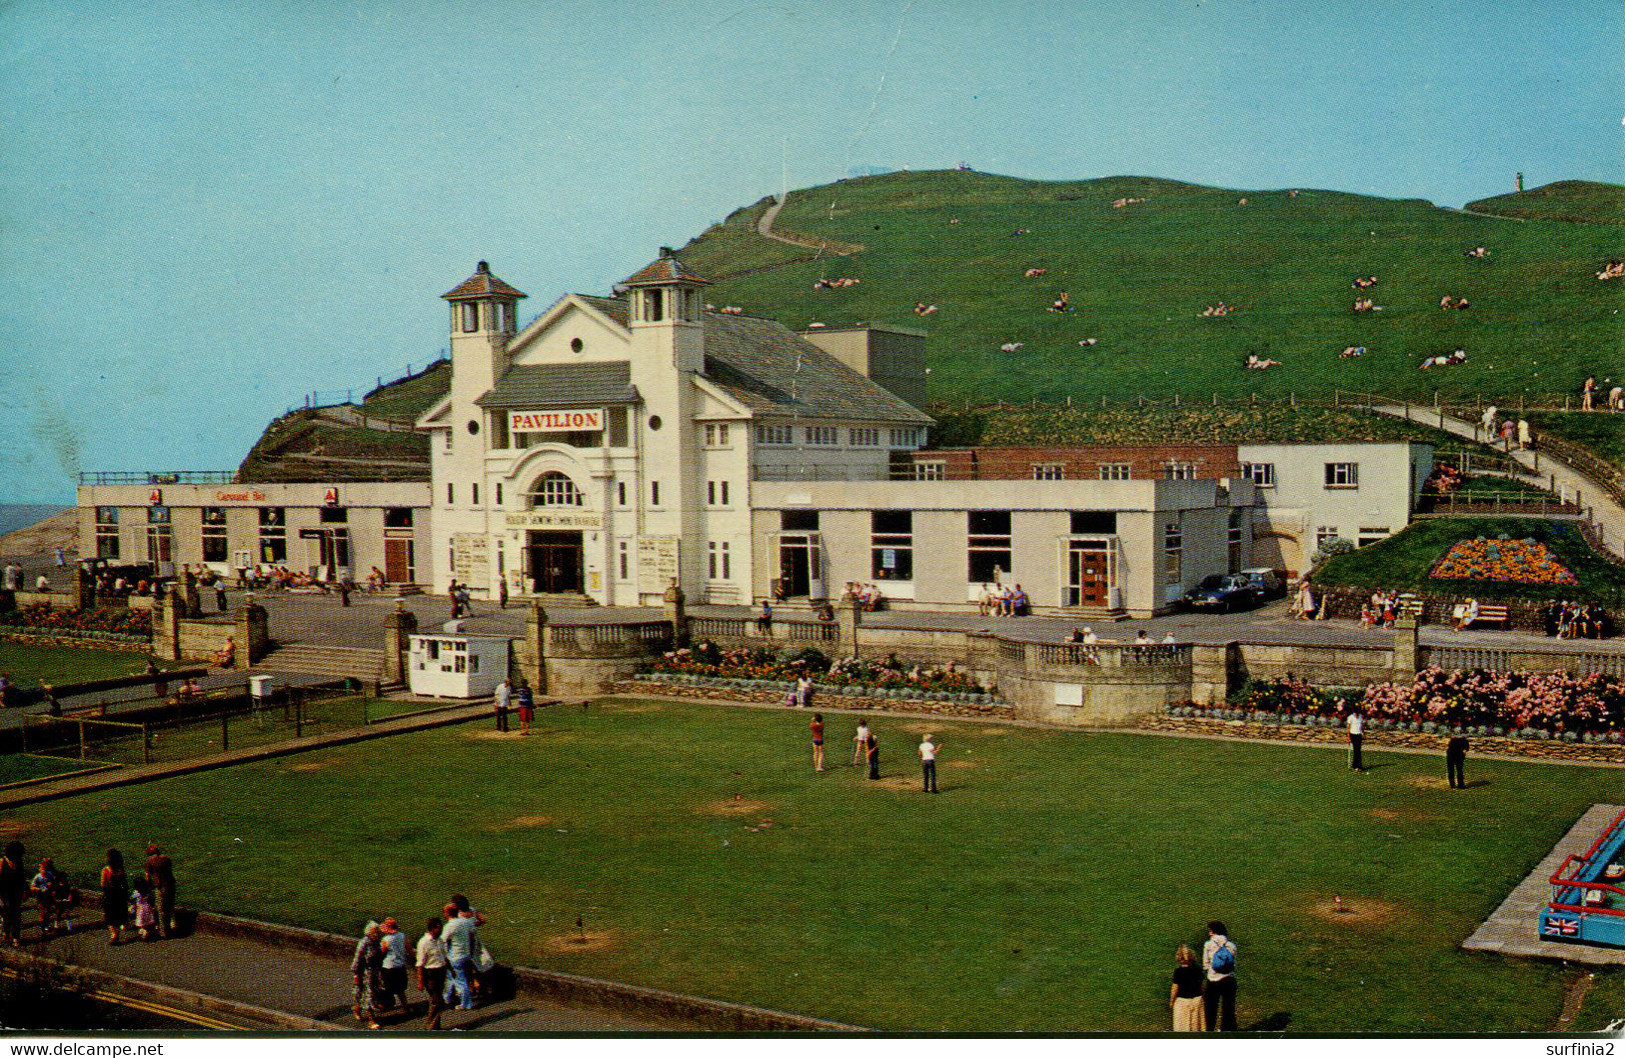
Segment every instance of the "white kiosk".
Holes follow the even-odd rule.
[[[509,673],[510,637],[459,633],[412,634],[410,641],[408,683],[412,693],[426,696],[456,698],[475,698],[489,696]]]

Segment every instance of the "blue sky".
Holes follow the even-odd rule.
[[[1323,187],[1451,204],[1510,190],[1515,170],[1533,186],[1559,179],[1625,180],[1624,12],[1617,0],[1308,4],[1286,0],[1091,0],[1071,3],[849,2],[392,2],[120,3],[14,0],[0,7],[0,355],[9,411],[0,438],[0,502],[69,502],[78,470],[233,468],[268,420],[313,390],[361,389],[435,357],[446,343],[442,294],[485,258],[540,311],[563,290],[599,291],[736,208],[779,189],[785,159],[792,188],[828,182],[855,165],[936,169],[964,160],[981,170],[1042,179],[1144,174],[1240,188]]]

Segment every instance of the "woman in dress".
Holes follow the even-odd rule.
[[[813,749],[813,761],[815,765],[815,771],[823,772],[824,740],[824,723],[821,713],[815,713],[809,727],[812,735]]]
[[[1180,945],[1176,952],[1176,968],[1172,976],[1170,999],[1174,1032],[1204,1032],[1203,985],[1203,972],[1198,962],[1194,951],[1189,945]]]
[[[106,863],[101,873],[100,882],[104,920],[109,932],[108,945],[116,945],[120,942],[123,928],[129,924],[129,884],[125,871],[121,852],[114,847],[106,851]]]

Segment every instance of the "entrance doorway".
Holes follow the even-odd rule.
[[[818,533],[784,534],[780,536],[779,557],[780,574],[776,584],[775,595],[780,598],[808,597],[825,598],[820,551],[820,542]]]
[[[1065,605],[1069,607],[1104,607],[1109,605],[1109,593],[1112,583],[1111,543],[1104,540],[1073,540],[1068,542],[1067,557],[1068,576],[1065,593]]]
[[[384,540],[385,552],[384,574],[389,583],[412,583],[414,575],[413,539],[391,539]]]
[[[583,582],[584,552],[581,531],[549,531],[529,531],[526,546],[527,572],[532,592],[538,594],[583,593]]]

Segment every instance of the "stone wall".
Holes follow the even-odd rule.
[[[1006,702],[971,703],[930,699],[881,697],[862,694],[833,693],[827,689],[816,689],[811,709],[875,710],[881,709],[893,712],[908,712],[946,716],[1015,719],[1017,710]],[[632,696],[649,694],[721,702],[783,703],[788,692],[784,687],[717,687],[690,685],[653,679],[641,680],[628,679],[615,683],[613,693]]]
[[[1509,616],[1506,628],[1538,634],[1546,633],[1545,612],[1551,601],[1515,600],[1502,600],[1479,598],[1481,605],[1506,606]],[[1363,606],[1368,604],[1373,589],[1337,587],[1325,589],[1322,604],[1328,606],[1329,617],[1358,620]],[[1417,595],[1423,602],[1422,624],[1451,624],[1454,605],[1468,601],[1470,593],[1438,592]],[[1608,611],[1614,628],[1619,629],[1625,622],[1625,611],[1615,610]],[[1560,596],[1566,590],[1576,593],[1574,597],[1584,599],[1577,588],[1571,587],[1566,589],[1560,587],[1555,590]],[[1496,628],[1500,625],[1481,624],[1474,627]]]

